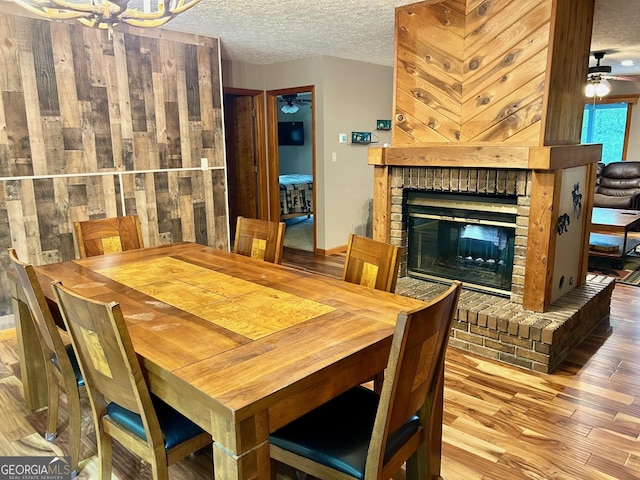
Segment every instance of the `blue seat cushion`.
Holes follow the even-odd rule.
[[[75,353],[71,344],[65,346],[71,365],[73,369],[77,385],[80,387],[85,384]],[[54,355],[51,360],[58,369],[60,368],[57,356]]]
[[[168,450],[204,432],[201,428],[158,398],[152,395],[152,400],[161,429],[164,441],[165,450]],[[141,438],[146,440],[146,436],[140,415],[124,408],[112,402],[107,405],[107,412],[112,420]]]
[[[316,462],[330,467],[359,479],[364,478],[365,463],[380,396],[365,387],[357,387],[350,390],[276,431],[269,438],[270,443]],[[385,452],[385,461],[393,455],[419,428],[419,419],[414,415],[411,419],[389,436]]]

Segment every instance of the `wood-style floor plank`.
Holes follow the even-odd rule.
[[[613,294],[610,322],[600,326],[570,354],[554,373],[548,375],[531,372],[452,348],[448,349],[445,376],[445,400],[442,473],[445,480],[549,479],[567,480],[584,479],[604,480],[640,478],[640,315],[640,288],[617,284]],[[20,372],[14,331],[1,331],[0,339],[0,455],[58,455],[67,450],[68,430],[66,421],[56,442],[48,444],[39,434],[46,424],[46,410],[31,413],[25,408],[20,387]],[[285,248],[283,264],[340,278],[345,255],[324,257]],[[175,480],[212,479],[211,454],[206,452],[182,461],[170,468],[170,478]],[[87,414],[83,424],[82,469],[79,479],[97,478],[97,460],[88,402],[85,396],[82,409]],[[115,476],[121,479],[151,479],[149,467],[115,444],[114,450]],[[283,480],[295,478],[290,470],[283,467],[277,477]],[[405,480],[404,471],[395,474],[394,480]],[[62,418],[66,418],[66,402],[61,401]]]

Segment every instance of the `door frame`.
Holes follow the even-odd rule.
[[[313,215],[313,252],[316,253],[317,246],[316,231],[317,210],[316,205],[316,125],[315,102],[315,87],[312,85],[282,89],[272,90],[266,91],[267,117],[267,138],[269,155],[268,158],[268,179],[269,191],[274,193],[269,197],[269,214],[271,221],[279,221],[280,215],[279,172],[278,137],[278,96],[294,94],[311,93],[312,146],[311,144],[312,161],[313,183],[312,207]]]
[[[263,219],[269,219],[269,181],[267,157],[266,140],[265,109],[265,91],[230,87],[223,87],[223,95],[229,94],[239,96],[248,96],[252,97],[255,111],[253,116],[255,124],[254,132],[255,138],[254,137],[257,171],[257,206],[258,218]],[[235,221],[235,218],[228,221]]]

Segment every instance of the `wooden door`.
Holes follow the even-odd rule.
[[[266,145],[265,108],[265,95],[263,91],[224,87],[225,140],[227,157],[227,178],[229,202],[229,226],[232,242],[235,235],[236,218],[240,215],[250,218],[268,219],[269,209]]]
[[[254,100],[252,96],[225,93],[224,98],[225,122],[225,140],[227,156],[227,169],[229,197],[229,217],[231,226],[235,225],[235,219],[239,216],[251,218],[258,218],[258,165],[256,151],[255,117]]]

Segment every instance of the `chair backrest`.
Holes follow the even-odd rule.
[[[422,429],[417,432],[416,445],[423,441],[422,437],[430,419],[430,407],[433,406],[438,385],[439,373],[443,370],[446,350],[452,321],[457,309],[461,286],[460,282],[455,282],[447,291],[424,307],[407,313],[399,313],[386,372],[365,469],[368,478],[389,478],[406,459],[407,451],[400,448],[396,457],[383,461],[388,435],[396,430],[420,411]]]
[[[33,266],[23,262],[17,257],[17,253],[13,248],[9,248],[9,257],[15,269],[20,285],[22,289],[34,323],[36,328],[37,335],[46,360],[52,359],[55,355],[60,363],[62,371],[62,363],[68,362],[68,355],[54,319]],[[70,362],[68,367],[71,368]]]
[[[345,281],[389,292],[395,292],[400,258],[398,247],[387,243],[352,234],[350,234],[342,278]]]
[[[234,252],[246,256],[277,264],[281,264],[284,242],[284,238],[285,226],[284,222],[272,222],[264,220],[247,218],[240,216],[237,219],[237,223],[235,235]]]
[[[154,407],[119,304],[115,302],[105,303],[86,298],[66,288],[59,281],[52,283],[54,294],[61,311],[63,319],[71,338],[74,350],[81,368],[94,413],[95,420],[99,421],[106,413],[107,402],[112,402],[134,413],[140,415],[149,445],[164,449],[164,442]]]
[[[94,220],[75,222],[74,227],[79,250],[81,258],[96,256],[111,253],[142,248],[144,247],[140,223],[138,215],[129,215],[131,216],[118,217]]]

